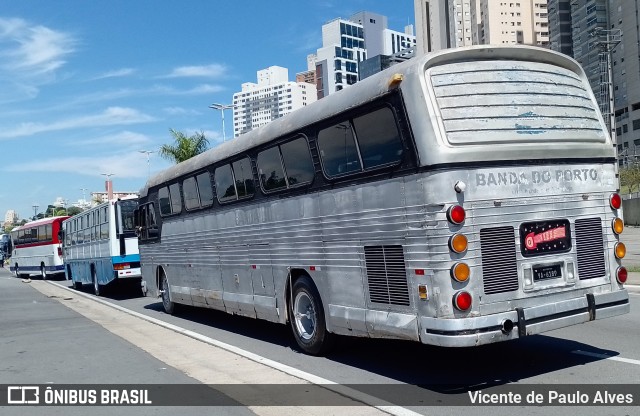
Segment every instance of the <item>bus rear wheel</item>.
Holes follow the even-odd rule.
[[[335,336],[327,331],[323,307],[317,289],[309,277],[303,275],[294,282],[292,290],[292,303],[290,306],[290,322],[293,334],[299,347],[305,352],[312,355],[321,355],[329,351],[334,341]]]
[[[160,287],[163,306],[166,313],[171,315],[176,312],[176,304],[171,300],[170,293],[170,289],[166,275],[163,274],[161,278]]]
[[[91,274],[92,278],[93,287],[94,289],[94,293],[96,296],[100,296],[101,286],[98,282],[98,281],[96,273],[95,268],[92,268]]]
[[[20,273],[19,267],[17,263],[16,263],[14,268],[16,277],[21,278],[27,278],[28,276],[28,274]]]
[[[41,264],[40,268],[40,272],[42,280],[46,280],[47,276],[46,268],[44,264]]]

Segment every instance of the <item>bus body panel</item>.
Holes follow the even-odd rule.
[[[575,61],[556,53],[529,47],[476,47],[439,52],[405,62],[314,104],[315,111],[303,109],[156,175],[141,191],[141,204],[147,204],[157,218],[159,238],[141,239],[142,276],[151,295],[159,295],[160,276],[167,276],[172,301],[285,323],[289,320],[290,282],[301,274],[312,278],[322,301],[328,332],[356,336],[402,338],[443,346],[471,346],[511,339],[629,312],[628,294],[615,277],[621,261],[613,254],[619,239],[610,224],[622,214],[610,206],[609,197],[618,189],[613,146],[583,72]],[[327,185],[304,192],[229,205],[216,203],[212,208],[160,217],[158,189],[220,164],[238,154],[263,148],[270,140],[298,135],[297,127],[306,133],[342,111],[351,112],[389,93],[389,75],[396,72],[404,76],[398,88],[403,105],[395,109],[396,117],[405,112],[411,132],[403,140],[413,142],[404,149],[415,149],[416,167],[399,174],[378,175],[374,180],[358,177],[351,182],[332,181],[318,168],[315,174]],[[465,312],[456,308],[452,299],[462,291],[471,293],[472,306]],[[465,234],[468,244],[463,252],[455,253],[449,245],[453,234]],[[461,262],[469,266],[470,278],[461,282],[453,278],[452,267]],[[448,209],[458,204],[467,214],[461,225],[448,219]],[[484,103],[472,94],[476,91],[490,92],[495,88],[495,102]],[[548,109],[555,104],[544,95],[566,102],[566,109]],[[556,118],[563,119],[562,129],[551,123]],[[506,114],[495,113],[500,106],[509,108]],[[540,84],[542,93],[528,84]],[[566,84],[558,91],[558,79]]]

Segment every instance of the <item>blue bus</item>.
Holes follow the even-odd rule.
[[[83,284],[92,284],[95,295],[99,296],[103,288],[116,280],[134,282],[141,284],[140,260],[137,237],[135,231],[133,219],[133,214],[138,205],[137,197],[115,199],[98,205],[70,218],[63,222],[63,248],[66,278],[73,281],[74,288],[80,289]]]

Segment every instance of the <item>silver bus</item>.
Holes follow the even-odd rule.
[[[68,280],[72,280],[75,288],[80,289],[84,283],[92,285],[95,295],[100,296],[102,288],[116,281],[131,283],[141,288],[140,258],[137,237],[135,231],[133,214],[138,205],[137,197],[130,197],[107,201],[65,220],[62,224],[63,236],[64,271]]]
[[[620,264],[626,249],[618,238],[623,229],[616,171],[616,152],[582,68],[574,59],[548,50],[523,46],[481,46],[440,51],[409,60],[155,175],[141,191],[137,220],[143,280],[150,295],[161,296],[165,311],[172,314],[177,304],[192,305],[290,325],[300,349],[313,355],[325,352],[336,334],[362,337],[407,339],[434,345],[460,347],[506,341],[628,312],[627,270]]]

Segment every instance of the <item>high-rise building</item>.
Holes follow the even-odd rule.
[[[603,40],[614,41],[611,56],[612,64],[616,132],[619,155],[622,163],[640,162],[640,31],[639,26],[640,0],[609,0],[609,30],[599,36]]]
[[[572,25],[571,6],[571,0],[548,0],[547,10],[548,8],[549,38],[549,43],[551,49],[573,57]]]
[[[417,39],[416,44],[417,54],[422,54],[452,47],[451,38],[451,29],[450,25],[451,19],[450,15],[449,0],[414,0],[414,10],[415,14]]]
[[[19,220],[17,213],[13,210],[8,210],[6,213],[4,222],[5,226],[7,225],[11,225],[17,222],[18,218]]]
[[[368,58],[381,55],[399,55],[413,53],[417,39],[413,33],[413,26],[408,25],[403,33],[388,28],[387,17],[373,12],[363,11],[353,15],[348,19],[337,18],[322,26],[322,47],[316,51],[316,79],[318,99],[356,83],[360,78],[360,64]]]
[[[547,0],[479,0],[479,15],[476,23],[478,44],[524,44],[542,46],[548,46],[549,42]]]
[[[273,66],[257,72],[257,84],[249,82],[242,84],[242,90],[233,95],[233,109],[234,138],[240,135],[270,122],[310,103],[316,101],[316,93],[314,84],[288,81],[288,68]]]

